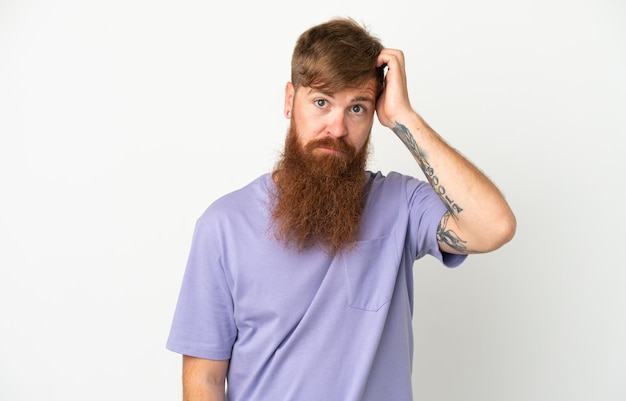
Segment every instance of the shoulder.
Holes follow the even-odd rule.
[[[428,194],[430,192],[434,192],[429,184],[425,181],[410,175],[408,175],[393,171],[384,174],[379,171],[377,172],[369,172],[370,176],[370,194],[378,194],[381,196],[404,196],[409,199],[420,193]]]
[[[270,186],[272,183],[270,173],[265,173],[244,186],[221,196],[212,202],[205,210],[200,217],[200,220],[210,220],[217,218],[245,212],[266,206],[269,200]]]

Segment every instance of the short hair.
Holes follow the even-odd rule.
[[[311,27],[300,35],[297,41],[293,52],[291,66],[291,81],[296,89],[303,86],[311,87],[332,93],[345,88],[363,85],[372,78],[377,78],[377,95],[382,91],[384,75],[384,67],[376,67],[375,63],[378,56],[384,47],[378,38],[371,35],[366,28],[350,18],[335,18],[324,23]]]

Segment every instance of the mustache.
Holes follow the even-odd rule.
[[[327,137],[325,138],[318,139],[310,142],[305,146],[305,150],[312,151],[313,149],[321,147],[339,151],[345,154],[350,155],[354,155],[355,149],[350,145],[341,139],[335,139],[331,137]]]

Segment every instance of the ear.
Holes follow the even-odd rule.
[[[290,119],[292,111],[295,92],[295,90],[294,86],[291,82],[287,82],[285,89],[284,113],[285,118]]]

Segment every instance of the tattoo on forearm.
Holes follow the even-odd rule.
[[[463,209],[452,199],[447,195],[444,186],[440,184],[439,179],[435,174],[434,169],[431,167],[424,154],[419,148],[408,128],[402,124],[396,122],[393,131],[411,152],[413,156],[416,160],[425,174],[426,178],[437,194],[442,199],[451,216],[452,215],[455,219],[457,214],[461,213]]]
[[[466,245],[466,241],[460,238],[458,234],[454,231],[447,228],[447,224],[450,217],[450,212],[446,212],[443,217],[437,229],[437,238],[438,242],[443,243],[455,250],[462,253],[475,253],[472,251],[467,249]]]

